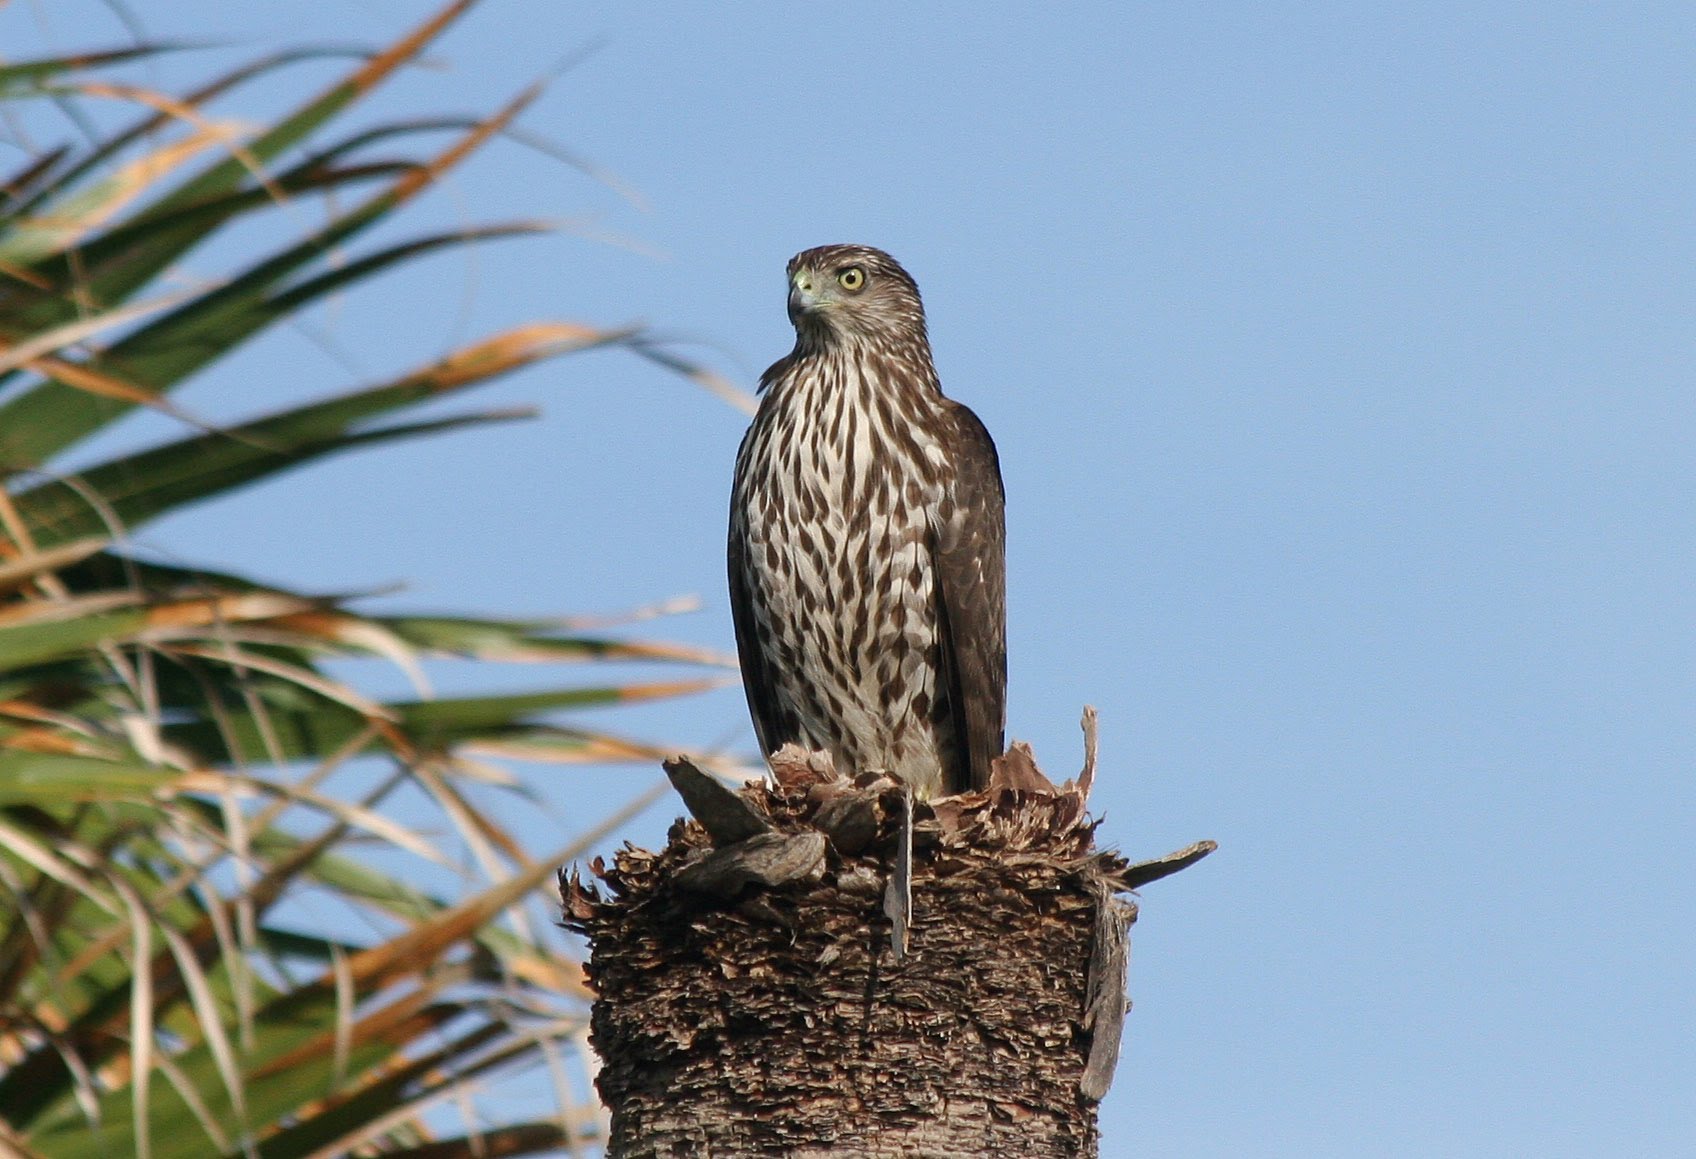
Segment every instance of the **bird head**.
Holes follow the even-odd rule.
[[[832,245],[811,249],[796,255],[788,264],[789,289],[788,314],[801,340],[868,339],[887,342],[915,336],[922,341],[925,331],[923,308],[914,279],[891,257],[879,249],[857,245]]]

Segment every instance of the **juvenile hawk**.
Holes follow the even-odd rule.
[[[786,742],[829,752],[844,773],[883,770],[908,783],[922,798],[986,785],[990,759],[1003,751],[1006,682],[1003,493],[996,450],[984,426],[968,408],[943,396],[932,361],[920,296],[912,277],[886,253],[865,246],[835,245],[804,251],[789,262],[788,312],[797,334],[794,350],[761,377],[762,402],[738,452],[731,505],[728,555],[731,602],[746,693],[762,751],[768,755]]]

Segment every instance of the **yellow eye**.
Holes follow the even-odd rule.
[[[838,272],[837,279],[840,285],[846,290],[853,292],[860,290],[865,284],[865,274],[862,268],[855,266],[850,266]]]

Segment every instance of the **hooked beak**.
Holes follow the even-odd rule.
[[[790,321],[794,324],[799,324],[802,316],[815,310],[820,307],[820,299],[816,292],[812,274],[802,269],[793,276],[788,297],[787,310]]]

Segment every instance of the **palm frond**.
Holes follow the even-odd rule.
[[[347,55],[342,49],[275,51],[178,95],[131,84],[122,68],[181,45],[147,44],[0,65],[0,101],[15,109],[43,98],[74,119],[89,101],[107,106],[69,142],[44,146],[0,185],[0,913],[0,1033],[0,1148],[53,1159],[243,1155],[281,1159],[365,1149],[422,1156],[528,1153],[595,1140],[602,1121],[584,1097],[585,1044],[587,995],[573,950],[525,905],[558,864],[604,839],[652,794],[642,794],[538,858],[488,804],[524,788],[487,757],[570,763],[648,762],[677,746],[617,736],[572,720],[577,711],[695,693],[725,683],[730,657],[698,647],[623,637],[605,625],[572,620],[368,611],[358,595],[289,590],[225,570],[139,557],[130,536],[154,519],[337,455],[518,417],[514,411],[414,412],[531,364],[597,347],[618,346],[722,390],[711,372],[659,350],[643,330],[546,319],[505,328],[401,375],[220,427],[194,418],[170,398],[185,382],[215,383],[224,356],[331,295],[376,292],[387,273],[449,248],[532,235],[533,223],[481,225],[368,246],[369,234],[506,131],[537,93],[532,87],[486,117],[417,115],[347,130],[341,115],[411,61],[471,5],[453,0],[396,43],[355,57],[341,77],[273,119],[250,122],[219,110],[258,78]],[[436,696],[426,666],[441,656],[487,664],[680,664],[695,670],[665,681],[607,674],[498,694]],[[550,1072],[559,1106],[546,1122],[500,1114],[443,1138],[428,1111],[526,1067]],[[153,446],[125,448],[70,473],[59,465],[136,408],[152,408],[189,428]],[[411,698],[371,695],[346,675],[358,658],[385,659],[408,676]],[[186,289],[168,272],[207,252],[228,266]],[[324,211],[310,220],[292,209],[305,199]]]

